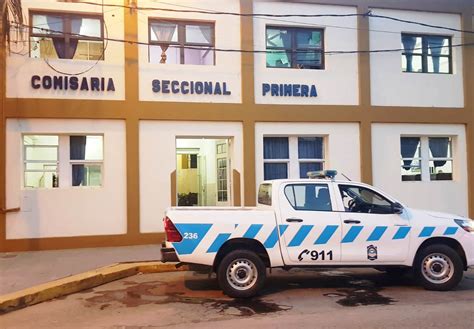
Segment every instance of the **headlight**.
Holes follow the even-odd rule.
[[[468,232],[474,232],[474,221],[469,219],[454,219],[455,222],[463,229]]]

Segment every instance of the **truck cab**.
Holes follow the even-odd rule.
[[[367,184],[345,180],[336,180],[334,171],[317,172],[308,179],[266,181],[261,184],[258,193],[258,206],[254,208],[211,208],[195,209],[171,208],[165,214],[165,229],[168,238],[163,253],[164,260],[177,260],[182,262],[210,266],[217,274],[220,285],[228,295],[236,297],[251,297],[260,289],[266,274],[265,268],[320,267],[354,266],[371,267],[397,274],[414,269],[415,275],[426,289],[447,290],[457,285],[462,278],[462,272],[474,263],[474,228],[472,220],[453,215],[411,209],[394,198]]]

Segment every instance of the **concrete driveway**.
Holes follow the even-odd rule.
[[[340,269],[336,270],[311,270],[273,271],[261,296],[250,300],[235,300],[224,296],[218,287],[215,277],[193,272],[181,272],[139,275],[110,283],[93,289],[3,315],[0,319],[0,327],[5,328],[213,328],[349,328],[474,328],[474,270],[465,273],[465,277],[456,290],[447,292],[437,292],[427,291],[413,284],[410,277],[395,278],[371,269]]]

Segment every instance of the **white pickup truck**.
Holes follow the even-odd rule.
[[[277,180],[262,182],[258,194],[258,206],[254,208],[231,207],[227,208],[171,208],[166,211],[164,223],[167,240],[162,247],[162,258],[164,262],[171,261],[209,266],[216,273],[221,289],[230,297],[252,297],[263,287],[266,276],[266,268],[322,267],[341,267],[348,266],[371,267],[398,275],[411,269],[424,287],[431,290],[449,290],[456,286],[463,277],[463,271],[474,264],[474,227],[473,220],[454,215],[410,209],[391,197],[371,186],[362,183],[334,180],[335,172],[326,170],[320,179]]]

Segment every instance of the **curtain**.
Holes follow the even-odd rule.
[[[416,37],[410,36],[402,35],[402,43],[405,51],[405,55],[407,63],[407,71],[412,73],[413,69],[413,64],[412,66],[413,60],[413,55],[412,55],[416,42]]]
[[[86,136],[70,136],[70,160],[85,160],[86,140]],[[76,164],[78,165],[73,165],[72,170],[72,186],[79,186],[83,183],[84,175],[84,164]]]
[[[78,43],[78,39],[72,38],[69,39],[70,41],[67,47],[63,34],[61,37],[52,37],[54,47],[57,54],[58,58],[65,59],[72,59],[76,51]],[[58,24],[60,20],[62,24],[62,19],[57,17],[53,16],[46,15],[47,25],[48,23],[48,29],[55,31],[58,29],[53,27]],[[79,35],[82,24],[82,19],[71,19],[71,32]],[[52,32],[52,34],[59,34],[56,32]]]
[[[311,171],[319,171],[323,169],[322,163],[316,163],[312,162],[310,163],[301,163],[299,164],[300,170],[300,178],[308,178],[308,177],[307,173]]]
[[[264,159],[289,159],[289,146],[287,137],[264,137]]]
[[[298,154],[300,159],[323,159],[323,137],[298,137]]]
[[[288,178],[287,169],[287,164],[285,163],[264,163],[264,180],[280,179],[284,179]]]
[[[76,34],[80,34],[83,21],[82,18],[73,18],[75,19],[71,19],[71,33]],[[78,43],[79,40],[75,38],[70,38],[69,47],[69,58],[73,58],[76,52]]]
[[[426,37],[429,49],[432,56],[433,68],[433,72],[435,73],[439,73],[440,58],[439,55],[441,54],[442,48],[444,42],[444,38],[435,36],[428,36],[430,37]]]
[[[448,156],[449,138],[441,137],[439,137],[434,138],[430,138],[429,141],[429,147],[433,157],[436,158],[447,158]],[[434,161],[434,166],[437,167],[441,167],[445,165],[447,161],[443,161],[439,160],[438,161]]]
[[[420,138],[418,137],[402,137],[401,140],[401,154],[402,158],[413,158],[420,142]],[[411,168],[412,160],[403,160],[404,164],[403,169],[408,170]]]
[[[199,28],[202,34],[206,40],[209,44],[212,44],[212,30],[210,26],[204,25],[200,25]]]
[[[175,24],[153,24],[152,23],[151,28],[158,42],[162,42],[160,45],[162,52],[160,63],[162,64],[166,63],[166,52],[168,48],[177,27]]]

